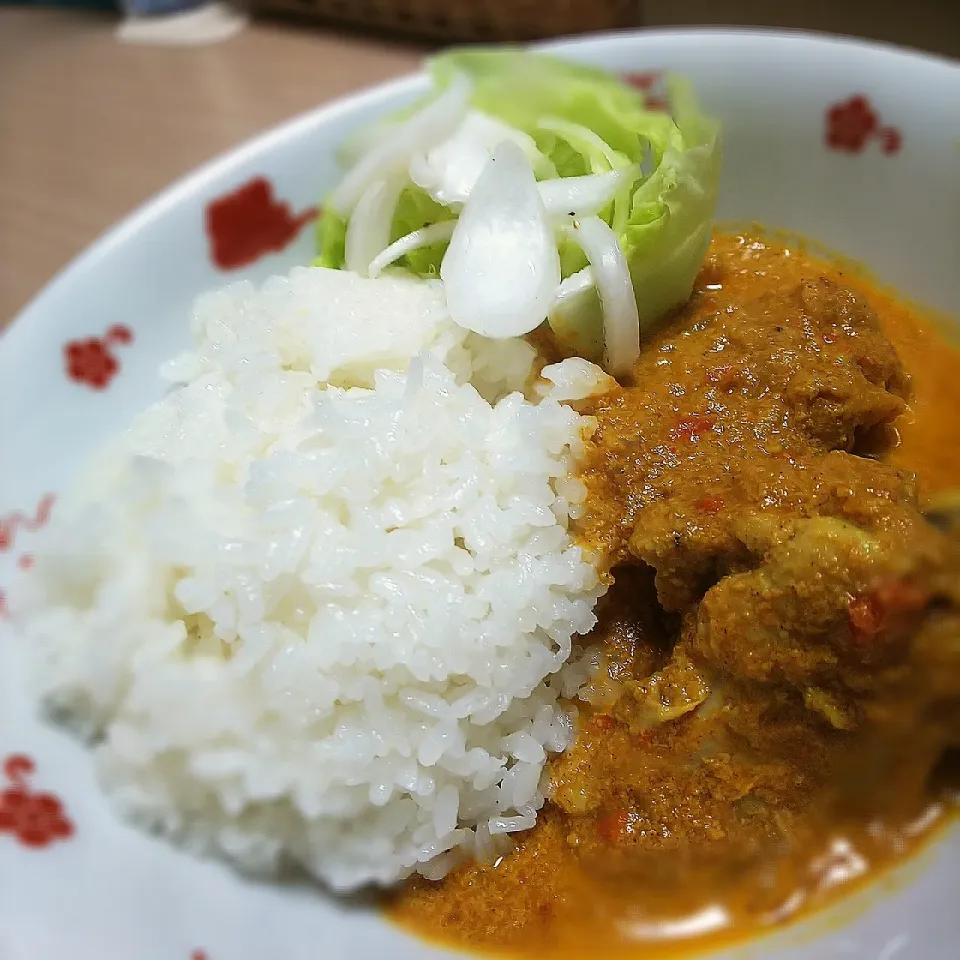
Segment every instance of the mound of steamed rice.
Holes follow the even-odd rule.
[[[572,472],[592,424],[560,400],[585,396],[604,384],[603,373],[583,361],[566,361],[533,376],[534,351],[522,341],[487,341],[451,323],[439,284],[395,279],[363,280],[344,273],[301,267],[256,289],[244,282],[200,299],[194,315],[195,349],[167,367],[176,386],[103,453],[61,503],[39,546],[23,622],[45,702],[59,718],[93,741],[101,782],[123,815],[198,850],[223,853],[249,870],[272,870],[293,860],[338,889],[393,882],[415,871],[438,878],[465,854],[488,858],[507,834],[532,826],[542,803],[544,759],[572,742],[572,723],[557,697],[572,695],[589,672],[573,641],[594,625],[593,606],[602,590],[595,568],[567,532],[585,491]]]

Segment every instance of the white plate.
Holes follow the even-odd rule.
[[[411,77],[312,112],[228,154],[174,186],[116,228],[67,269],[28,307],[0,343],[0,589],[10,590],[18,570],[29,565],[30,536],[83,456],[161,393],[158,364],[186,342],[189,303],[198,292],[241,276],[263,277],[311,257],[313,234],[297,222],[330,189],[336,173],[332,150],[350,129],[409,101],[426,87],[422,77]],[[563,53],[656,83],[655,72],[669,67],[692,76],[706,105],[725,123],[726,155],[720,215],[798,231],[862,261],[909,295],[960,317],[960,67],[949,62],[890,48],[802,35],[685,31],[596,37],[560,45]],[[27,836],[5,827],[0,796],[0,960],[338,960],[342,958],[426,958],[435,951],[395,930],[373,913],[335,903],[311,888],[290,889],[244,881],[220,863],[197,861],[116,821],[93,783],[89,758],[80,746],[36,720],[21,690],[8,624],[0,641],[0,792],[18,782],[34,794],[48,792],[62,801],[62,816],[52,815]],[[727,956],[953,960],[960,954],[960,833],[952,833],[882,886],[782,934]],[[257,178],[266,179],[243,194],[252,204],[272,196],[275,251],[240,269],[219,270],[211,258],[244,254],[213,247],[205,226],[213,203]],[[212,219],[230,218],[230,204],[219,204]]]

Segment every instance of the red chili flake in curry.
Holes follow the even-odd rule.
[[[715,384],[723,388],[727,388],[731,385],[735,378],[734,369],[731,364],[724,364],[708,369],[706,373],[706,378],[710,383]]]
[[[715,423],[714,419],[706,416],[693,415],[691,416],[684,416],[680,418],[670,434],[671,439],[690,441],[697,440],[714,429]]]
[[[608,731],[612,729],[616,726],[616,721],[611,716],[604,714],[597,714],[590,718],[589,724],[592,729],[599,731]]]
[[[889,579],[883,581],[871,590],[856,596],[851,600],[848,614],[854,642],[865,645],[880,634],[895,620],[922,611],[929,603],[931,596],[930,588],[911,580]]]
[[[604,816],[598,821],[597,828],[598,836],[605,842],[609,844],[622,843],[631,832],[632,824],[631,812],[627,810],[618,810]]]

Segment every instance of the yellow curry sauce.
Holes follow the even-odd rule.
[[[439,883],[412,880],[389,907],[396,921],[422,935],[467,948],[535,955],[663,957],[665,949],[712,948],[795,919],[903,859],[944,820],[954,798],[943,758],[960,744],[960,548],[920,513],[926,497],[960,483],[960,353],[919,313],[855,273],[811,257],[802,247],[733,234],[716,236],[690,302],[646,343],[630,384],[584,406],[600,424],[583,470],[589,500],[578,534],[611,559],[613,587],[598,607],[599,624],[588,641],[601,647],[605,668],[580,713],[578,743],[550,763],[551,796],[534,829],[518,837],[516,850],[491,865],[467,864]]]

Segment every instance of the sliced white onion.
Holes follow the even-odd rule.
[[[579,124],[553,117],[547,117],[540,120],[537,125],[541,129],[551,132],[570,144],[578,152],[589,153],[592,170],[596,173],[615,168],[625,158],[616,151],[592,129]],[[605,166],[597,163],[595,158],[599,155],[604,158]]]
[[[579,152],[586,153],[590,159],[591,169],[595,175],[616,168],[627,159],[589,128],[579,124],[557,118],[544,118],[538,123],[538,127],[552,133],[568,143]],[[616,195],[614,203],[613,228],[619,235],[623,232],[629,219],[631,198],[627,192],[622,192]]]
[[[394,129],[388,137],[373,144],[348,172],[330,197],[329,206],[342,215],[348,215],[361,196],[373,181],[387,178],[393,173],[406,168],[412,155],[429,149],[449,136],[460,122],[466,110],[471,86],[467,78],[459,75],[441,95]]]
[[[415,250],[450,240],[456,226],[456,220],[450,220],[431,224],[407,234],[385,248],[370,262],[368,274],[371,278],[377,277],[386,267],[407,254]]]
[[[466,201],[477,180],[499,143],[509,140],[518,145],[533,165],[535,173],[541,176],[556,176],[556,169],[550,160],[539,151],[534,140],[527,134],[477,110],[470,110],[450,137],[428,150],[417,154],[411,159],[409,172],[412,181],[443,206],[458,207]]]
[[[562,304],[579,296],[595,286],[595,282],[592,269],[588,266],[564,279],[558,287],[555,294],[555,304]]]
[[[355,165],[362,157],[376,146],[386,141],[396,130],[400,122],[394,119],[389,119],[378,124],[363,126],[350,134],[340,143],[335,152],[337,162],[341,169],[347,170]]]
[[[599,364],[604,363],[604,334],[602,308],[590,266],[568,277],[557,288],[555,298],[548,313],[548,320],[556,337],[565,350],[572,354]]]
[[[616,377],[627,373],[640,352],[639,314],[627,263],[615,232],[599,217],[586,217],[573,222],[567,228],[567,235],[579,245],[590,262],[603,313],[604,336],[608,371]]]
[[[345,268],[362,276],[368,275],[371,262],[389,244],[391,228],[398,201],[405,184],[404,178],[394,175],[389,180],[375,180],[360,197],[347,224],[345,239]]]
[[[482,335],[495,338],[522,336],[535,328],[544,320],[560,280],[560,265],[554,230],[540,195],[530,163],[517,144],[507,140],[498,145],[471,192],[458,221],[440,268],[450,315],[460,325]]]
[[[611,203],[619,194],[627,189],[640,175],[639,166],[635,164],[598,174],[543,180],[538,183],[540,194],[549,213],[553,215],[565,215],[581,217],[596,215]]]

